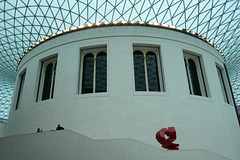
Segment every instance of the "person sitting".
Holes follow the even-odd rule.
[[[37,132],[41,132],[43,131],[39,128],[37,128]]]
[[[59,123],[56,129],[57,130],[63,130],[65,129],[61,126],[60,125]]]

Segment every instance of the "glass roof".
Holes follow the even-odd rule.
[[[62,30],[92,23],[111,21],[135,21],[156,22],[158,23],[172,25],[193,31],[213,41],[222,51],[226,58],[228,71],[236,103],[240,106],[240,53],[238,53],[240,49],[240,0],[160,0],[0,0],[0,120],[7,120],[12,98],[13,90],[15,82],[17,62],[22,54],[31,46],[38,41],[45,37]]]

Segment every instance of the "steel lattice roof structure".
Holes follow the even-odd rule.
[[[147,0],[0,0],[0,120],[7,120],[12,98],[15,83],[17,63],[21,55],[31,46],[45,37],[63,30],[83,25],[92,24],[100,22],[125,21],[135,21],[154,22],[176,26],[193,31],[209,39],[221,49],[226,59],[226,64],[230,79],[236,104],[240,106],[240,14],[240,0]]]

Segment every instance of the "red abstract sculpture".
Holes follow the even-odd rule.
[[[167,128],[163,128],[156,133],[156,138],[159,143],[162,144],[162,147],[169,150],[179,150],[179,144],[172,143],[175,139],[176,141],[176,134],[175,127],[168,127],[168,130]],[[166,140],[165,135],[169,136],[168,137]]]

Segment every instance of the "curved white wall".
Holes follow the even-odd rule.
[[[239,152],[240,127],[238,123],[234,106],[224,102],[223,96],[216,68],[216,64],[223,66],[223,60],[219,53],[212,47],[206,43],[196,38],[186,34],[165,29],[139,26],[116,26],[109,27],[89,29],[71,33],[57,37],[42,44],[34,49],[22,59],[18,71],[18,75],[26,69],[26,76],[22,96],[21,105],[19,109],[15,110],[17,95],[16,90],[9,119],[7,129],[7,135],[12,135],[35,132],[39,127],[46,131],[53,129],[59,124],[66,128],[95,139],[130,138],[158,147],[162,147],[155,139],[155,133],[162,128],[175,126],[177,134],[177,139],[175,142],[180,144],[180,149],[204,149],[234,159],[240,157]],[[135,91],[134,83],[133,48],[134,44],[149,46],[159,46],[162,58],[163,73],[166,91],[154,93],[141,92],[141,93]],[[107,46],[107,93],[83,94],[77,94],[79,82],[80,54],[81,48],[91,48],[91,46]],[[207,90],[210,96],[208,97],[190,95],[188,85],[183,57],[183,50],[200,55],[207,85]],[[39,79],[41,60],[52,55],[57,55],[57,67],[55,87],[53,99],[44,101],[36,102]],[[18,89],[19,82],[16,86]]]
[[[6,124],[5,122],[0,122],[0,137],[4,137],[5,136]]]

